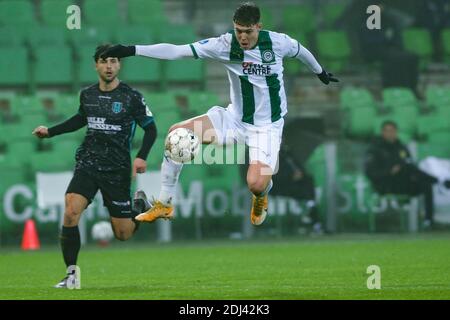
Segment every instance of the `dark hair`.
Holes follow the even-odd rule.
[[[397,123],[392,120],[386,120],[382,122],[381,128],[384,129],[386,125],[387,126],[389,125],[392,126],[396,129],[398,128]]]
[[[113,46],[113,45],[109,43],[104,43],[106,44],[101,44],[96,47],[95,52],[93,57],[95,62],[97,62],[100,57],[104,51],[105,51]],[[120,58],[117,59],[120,60]]]
[[[233,17],[233,21],[238,24],[245,26],[250,26],[256,24],[260,22],[260,16],[261,18],[260,10],[258,6],[252,2],[244,2],[236,9]]]

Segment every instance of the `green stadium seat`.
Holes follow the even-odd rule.
[[[126,60],[122,60],[121,67],[121,71],[120,76],[124,81],[134,83],[139,83],[158,82],[161,80],[162,76],[161,64],[160,60],[154,59],[150,59],[143,57],[137,57],[135,58]]]
[[[51,151],[46,151],[42,152],[36,152],[30,155],[30,165],[33,172],[56,172],[64,170],[67,170],[67,164],[62,161],[58,161],[61,155],[55,152]]]
[[[8,144],[8,160],[16,162],[21,165],[30,163],[30,155],[36,152],[37,148],[36,142],[32,140],[16,140]]]
[[[417,131],[419,135],[423,137],[427,137],[434,132],[448,130],[450,129],[449,119],[440,116],[436,113],[428,115],[421,116],[417,120]]]
[[[92,26],[86,26],[78,30],[74,30],[70,31],[69,36],[70,41],[74,47],[78,49],[78,48],[87,46],[91,46],[91,55],[93,56],[95,49],[99,44],[106,43],[111,43],[114,37],[114,31],[110,28],[106,27]]]
[[[273,12],[269,9],[264,7],[260,7],[260,10],[261,16],[260,20],[262,24],[262,28],[266,30],[273,30],[277,28],[276,21],[275,23],[275,18]]]
[[[428,138],[428,142],[432,144],[440,145],[444,147],[448,146],[450,141],[450,132],[446,131],[437,131],[439,132],[434,132],[429,135]]]
[[[346,67],[351,53],[351,49],[348,38],[346,33],[342,31],[321,31],[317,33],[317,46],[319,55],[323,60],[322,64],[326,65],[329,70],[333,72],[337,72],[342,71]]]
[[[157,117],[160,113],[164,113],[178,110],[177,103],[176,99],[174,94],[170,93],[163,93],[143,92],[144,97],[146,102],[149,107],[150,111]]]
[[[32,131],[36,126],[33,127],[34,123],[29,123],[28,125],[24,123],[20,122],[22,123],[6,123],[2,124],[2,130],[5,130],[5,132],[8,132],[8,143],[12,141],[16,142],[20,141],[24,141],[28,140],[28,141],[36,139],[32,134]]]
[[[36,83],[43,85],[50,85],[69,84],[73,82],[72,59],[73,61],[71,49],[67,46],[46,46],[42,47],[36,48],[35,52],[36,60],[34,72]]]
[[[189,110],[193,112],[198,115],[206,113],[211,107],[216,106],[222,104],[218,96],[212,93],[208,92],[192,92],[187,95],[188,100]]]
[[[66,43],[67,32],[61,28],[44,26],[40,26],[35,28],[30,32],[28,33],[27,38],[27,42],[31,47],[35,48],[39,46],[64,46]]]
[[[5,166],[0,166],[0,175],[2,178],[2,183],[0,183],[0,196],[3,198],[4,193],[13,185],[24,182],[25,180],[25,176],[24,171],[20,164],[16,162],[11,161],[5,157]]]
[[[444,56],[445,61],[450,65],[450,28],[446,28],[448,29],[444,29],[441,34],[441,42],[443,46]]]
[[[56,103],[56,107],[60,113],[61,113],[67,117],[69,117],[75,115],[78,111],[80,103],[79,99],[79,95],[76,95],[65,94],[61,95],[58,95],[58,96],[55,102]]]
[[[185,59],[182,60],[167,61],[165,67],[165,77],[168,81],[173,82],[191,82],[195,81],[199,82],[203,82],[205,74],[204,69],[204,61],[198,61],[190,59]]]
[[[181,121],[182,120],[178,111],[176,110],[174,111],[169,111],[164,113],[158,114],[154,114],[155,122],[158,129],[159,134],[164,135],[168,132],[169,128],[173,125]]]
[[[367,89],[363,88],[350,87],[346,87],[341,91],[340,96],[340,101],[341,107],[345,110],[351,109],[357,107],[371,107],[376,108],[376,104],[372,95]]]
[[[159,0],[127,0],[128,10],[128,19],[130,24],[156,26],[161,27],[167,23],[167,21],[163,6],[163,2]]]
[[[309,5],[288,5],[283,8],[282,15],[282,19],[284,23],[287,32],[294,32],[301,31],[308,34],[316,29],[316,24],[315,15],[311,6]]]
[[[29,62],[28,51],[24,46],[16,47],[0,48],[0,85],[5,86],[26,85],[29,81]]]
[[[19,95],[14,97],[11,101],[12,104],[12,108],[16,111],[21,115],[28,114],[43,114],[45,113],[44,106],[41,100],[35,95]]]
[[[414,140],[414,136],[408,132],[399,131],[398,133],[398,137],[401,142],[405,144],[407,144]]]
[[[59,97],[59,91],[37,91],[35,95],[40,101],[42,104],[44,112],[48,119],[50,124],[57,122],[60,122],[63,118],[63,113],[59,110],[57,106],[57,102]]]
[[[25,44],[25,35],[23,35],[17,27],[9,26],[3,26],[5,27],[0,27],[0,48],[15,47]]]
[[[390,108],[394,108],[406,106],[407,107],[418,107],[418,102],[414,94],[410,89],[406,88],[387,88],[382,91],[383,101],[385,107]]]
[[[18,97],[17,96],[15,91],[0,91],[0,100],[6,100],[10,101],[16,97]]]
[[[120,25],[124,23],[121,21],[121,17],[119,14],[119,5],[117,0],[97,0],[93,1],[84,1],[84,4],[81,8],[85,18],[88,25],[94,26],[99,25],[109,26]]]
[[[336,3],[338,2],[334,3],[328,3],[323,6],[322,16],[324,24],[325,27],[329,28],[333,28],[334,24],[340,17],[343,13],[346,7],[346,5],[342,3]]]
[[[20,119],[20,113],[13,105],[13,101],[16,95],[12,92],[0,92],[0,123],[3,122],[7,123],[16,122]],[[0,138],[0,147],[2,143],[1,139]]]
[[[70,170],[75,164],[75,154],[77,150],[80,145],[79,141],[71,139],[67,139],[67,136],[63,135],[65,136],[60,136],[53,138],[53,151],[55,155],[57,155],[59,161],[63,162],[64,166],[66,170]]]
[[[419,161],[431,156],[441,158],[450,158],[450,148],[447,144],[443,145],[439,143],[440,144],[435,144],[427,142],[428,143],[419,143],[417,147],[418,159]]]
[[[446,129],[447,127],[450,131],[450,108],[446,108],[442,107],[436,110],[436,116],[441,118],[445,120]]]
[[[409,135],[413,135],[416,133],[418,116],[418,111],[416,108],[412,108],[407,106],[402,106],[393,108],[392,119],[397,123],[399,131]]]
[[[422,70],[426,68],[430,61],[433,53],[433,48],[432,41],[431,37],[429,33],[426,29],[414,28],[410,28],[403,31],[402,35],[403,39],[403,44],[405,49],[415,54],[419,57],[420,61],[420,67]]]
[[[142,45],[151,44],[155,42],[155,31],[151,28],[147,26],[129,25],[125,25],[118,29],[116,35],[116,39],[118,43],[127,44],[138,44]]]
[[[449,87],[428,86],[426,90],[426,100],[428,105],[435,108],[439,108],[443,107],[446,108],[450,108],[450,87]]]
[[[88,45],[86,46],[81,46],[78,51],[79,58],[77,72],[78,70],[78,79],[81,84],[86,85],[98,82],[98,76],[97,72],[95,68],[95,62],[93,57],[95,52],[95,46]]]
[[[8,106],[12,108],[12,102],[16,96],[16,93],[12,91],[1,91],[0,94],[0,109],[2,109]]]
[[[0,25],[33,25],[36,23],[34,14],[34,10],[33,5],[31,1],[19,0],[4,0],[0,2]]]
[[[369,106],[362,106],[350,109],[348,115],[349,119],[348,120],[347,131],[351,136],[362,137],[366,137],[371,136],[374,132],[375,127],[374,126],[374,120],[376,117],[376,112],[373,107]]]
[[[43,114],[22,114],[21,119],[21,127],[23,131],[23,136],[27,138],[30,137],[34,138],[33,137],[31,133],[35,128],[41,125],[47,126],[49,121],[48,120],[45,114],[41,113]]]
[[[192,25],[179,25],[175,24],[173,25],[167,25],[159,30],[158,37],[159,42],[169,43],[176,44],[189,44],[199,40]]]
[[[67,8],[71,5],[76,4],[73,0],[41,0],[40,11],[40,15],[42,20],[45,25],[58,27],[61,28],[66,28],[66,24],[68,16],[67,12]]]

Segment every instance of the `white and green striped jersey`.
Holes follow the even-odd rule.
[[[246,123],[257,125],[264,125],[277,121],[287,113],[287,103],[283,79],[283,59],[287,57],[296,58],[302,46],[298,42],[285,34],[264,30],[259,33],[258,42],[254,48],[249,50],[242,50],[233,31],[214,38],[205,39],[190,45],[195,58],[203,58],[212,59],[223,63],[227,70],[230,83],[230,93],[231,103],[229,109],[235,117]]]

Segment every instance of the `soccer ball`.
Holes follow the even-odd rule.
[[[98,241],[101,244],[107,244],[114,236],[113,229],[112,231],[111,223],[106,221],[102,221],[95,224],[94,224],[91,230],[91,234],[93,239]]]
[[[165,141],[165,150],[164,152],[167,157],[178,163],[183,163],[188,162],[194,159],[199,150],[199,139],[192,130],[184,128],[177,128],[169,133]]]

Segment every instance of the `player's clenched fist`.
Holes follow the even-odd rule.
[[[49,137],[48,128],[44,126],[40,126],[33,130],[32,134],[38,137],[39,138],[47,138]]]

